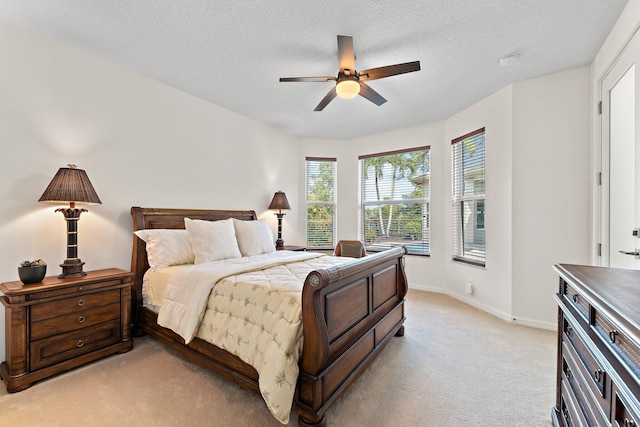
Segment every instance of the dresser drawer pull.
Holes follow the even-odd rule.
[[[570,379],[572,378],[572,373],[571,369],[567,369],[566,374],[567,378]]]
[[[84,316],[80,316],[80,318],[79,316],[77,320],[78,322],[79,323],[83,323],[87,320],[86,319]]]
[[[596,369],[594,372],[594,378],[597,383],[601,382],[603,377],[603,371],[600,369]]]
[[[616,330],[611,330],[609,333],[609,338],[611,342],[611,343],[615,343],[618,335],[620,333]]]
[[[77,348],[80,348],[84,346],[84,342],[82,340],[78,340],[77,345],[76,343]]]
[[[81,300],[78,300],[77,305],[80,306],[84,306],[86,303],[87,302],[83,299],[79,299]]]
[[[625,418],[623,424],[624,427],[636,427],[636,425],[635,421],[631,420],[627,418]]]
[[[566,328],[566,332],[567,336],[571,336],[572,332],[572,327],[568,325]]]
[[[579,294],[573,294],[572,298],[574,303],[577,303],[579,298]]]

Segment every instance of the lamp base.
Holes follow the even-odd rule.
[[[278,231],[276,243],[276,250],[280,250],[284,249],[284,241],[282,238],[282,223],[283,217],[285,214],[281,212],[274,214],[277,216],[278,222]]]
[[[83,270],[83,265],[86,264],[79,259],[66,259],[63,264],[59,264],[62,268],[62,273],[57,277],[60,278],[79,277],[87,274]]]

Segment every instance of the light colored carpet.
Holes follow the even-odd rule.
[[[556,333],[510,324],[444,295],[411,290],[407,299],[405,336],[394,338],[382,354],[341,399],[327,413],[328,427],[424,426],[513,426],[534,427],[551,425],[550,413],[555,397]],[[3,386],[0,392],[0,426],[228,426],[232,427],[281,426],[270,414],[261,398],[183,359],[149,337],[137,338],[132,352],[113,356],[41,382],[22,392],[9,394]],[[289,426],[297,426],[297,416],[292,414]]]

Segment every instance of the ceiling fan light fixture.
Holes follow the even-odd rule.
[[[335,81],[335,84],[315,108],[314,111],[322,111],[334,98],[351,99],[359,95],[378,106],[388,101],[367,84],[369,81],[412,72],[420,71],[420,61],[415,61],[373,68],[358,73],[355,68],[355,56],[353,48],[353,37],[337,35],[339,70],[337,76],[309,77],[290,77],[280,78],[280,82],[324,82]]]
[[[358,81],[350,78],[346,78],[337,82],[336,88],[336,92],[339,97],[343,99],[350,99],[354,98],[359,94],[360,90],[360,85]]]

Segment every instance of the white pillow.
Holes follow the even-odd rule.
[[[196,220],[185,218],[185,226],[188,233],[189,239],[195,259],[195,264],[199,264],[231,258],[238,258],[242,257],[236,239],[234,227],[231,219],[214,221]]]
[[[149,266],[154,270],[174,265],[190,264],[194,262],[194,255],[188,238],[188,234],[186,230],[176,229],[146,229],[136,231],[133,233],[145,242]]]
[[[268,224],[265,219],[244,221],[233,219],[233,223],[235,228],[235,233],[240,251],[243,256],[248,256],[274,252],[276,251],[273,234]]]

